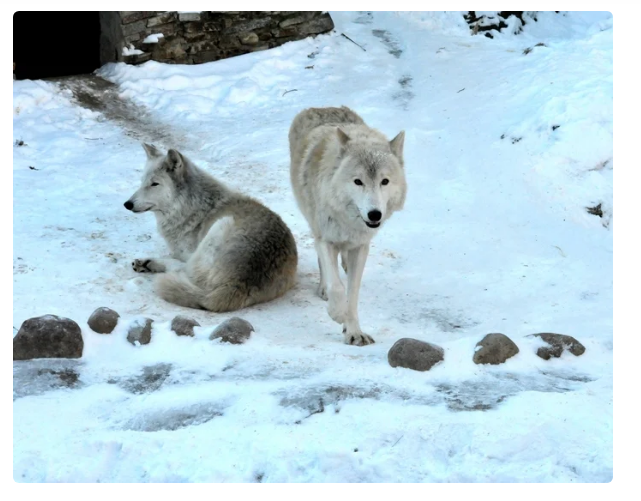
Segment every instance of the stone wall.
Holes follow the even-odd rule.
[[[150,60],[168,63],[193,64],[208,62],[275,47],[285,43],[332,30],[335,26],[328,13],[301,11],[263,11],[241,12],[219,11],[193,12],[124,11],[120,12],[101,12],[101,64],[122,61],[133,64],[137,64]],[[151,37],[161,33],[162,37]]]

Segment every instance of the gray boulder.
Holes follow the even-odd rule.
[[[428,371],[436,364],[444,359],[444,350],[439,346],[426,342],[410,338],[401,338],[391,348],[388,353],[388,362],[393,367],[402,367],[420,371]]]
[[[252,325],[247,321],[238,317],[232,317],[219,325],[212,333],[209,338],[211,340],[220,338],[223,342],[227,342],[233,344],[242,344],[249,338],[251,333],[254,329]]]
[[[106,307],[100,307],[95,310],[88,319],[87,323],[92,330],[101,334],[108,334],[112,332],[116,326],[120,315],[115,311]]]
[[[13,360],[27,360],[37,358],[78,358],[82,356],[84,344],[79,325],[71,319],[52,315],[45,315],[26,320],[21,326],[17,334],[13,339]]]
[[[551,333],[539,333],[528,336],[531,337],[538,337],[548,344],[548,346],[538,348],[537,355],[541,358],[548,360],[553,357],[559,358],[563,351],[567,349],[571,353],[576,356],[582,355],[585,351],[585,347],[577,340],[574,337],[566,335]]]
[[[482,340],[477,343],[476,347],[480,348],[475,351],[473,358],[474,363],[479,364],[488,364],[497,365],[503,363],[508,359],[515,355],[519,352],[519,348],[510,338],[503,334],[499,333],[493,333],[485,336]]]
[[[187,336],[194,337],[194,327],[201,325],[195,320],[181,315],[177,315],[172,321],[171,325],[171,329],[179,336]]]
[[[151,331],[153,319],[145,318],[134,321],[128,330],[127,339],[130,343],[135,345],[136,341],[143,345],[149,344],[151,340]]]

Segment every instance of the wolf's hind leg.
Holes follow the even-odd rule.
[[[326,281],[321,263],[319,257],[318,262],[318,263],[320,274],[320,281],[319,286],[317,292],[320,298],[326,301],[328,300],[327,291],[327,286]]]
[[[321,259],[321,242],[319,239],[315,239],[315,248],[317,252],[318,258],[318,263],[320,275],[320,283],[317,292],[320,298],[327,302],[328,298],[328,271],[323,265]]]

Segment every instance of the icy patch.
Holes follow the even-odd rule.
[[[14,362],[13,371],[13,400],[27,396],[38,395],[55,390],[77,389],[84,385],[80,379],[80,370],[82,363],[74,360],[38,359],[38,360]]]
[[[282,389],[274,394],[280,398],[279,404],[285,407],[296,407],[309,413],[300,419],[324,412],[330,406],[336,413],[340,412],[342,403],[354,399],[373,399],[405,405],[410,404],[416,405],[439,406],[445,404],[450,411],[483,411],[495,408],[508,398],[523,392],[564,393],[581,389],[583,383],[594,381],[590,376],[583,374],[544,371],[531,376],[506,372],[488,373],[474,379],[457,382],[437,382],[433,385],[426,385],[421,388],[409,389],[397,386],[376,384],[358,386],[332,385]]]
[[[159,390],[170,374],[172,366],[171,364],[162,363],[152,366],[144,367],[140,376],[130,377],[118,383],[125,390],[135,394],[149,393]],[[111,380],[110,383],[115,382],[115,380]]]
[[[169,431],[173,431],[190,426],[197,426],[206,423],[215,418],[223,415],[222,408],[218,403],[203,403],[201,404],[196,404],[186,407],[162,409],[150,411],[144,414],[138,415],[125,422],[122,426],[122,430],[127,430],[147,432],[156,432],[162,430]]]

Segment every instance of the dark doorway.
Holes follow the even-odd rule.
[[[16,66],[14,72],[17,79],[38,79],[90,73],[100,67],[100,29],[99,12],[37,12],[19,11],[13,15],[13,60]]]

